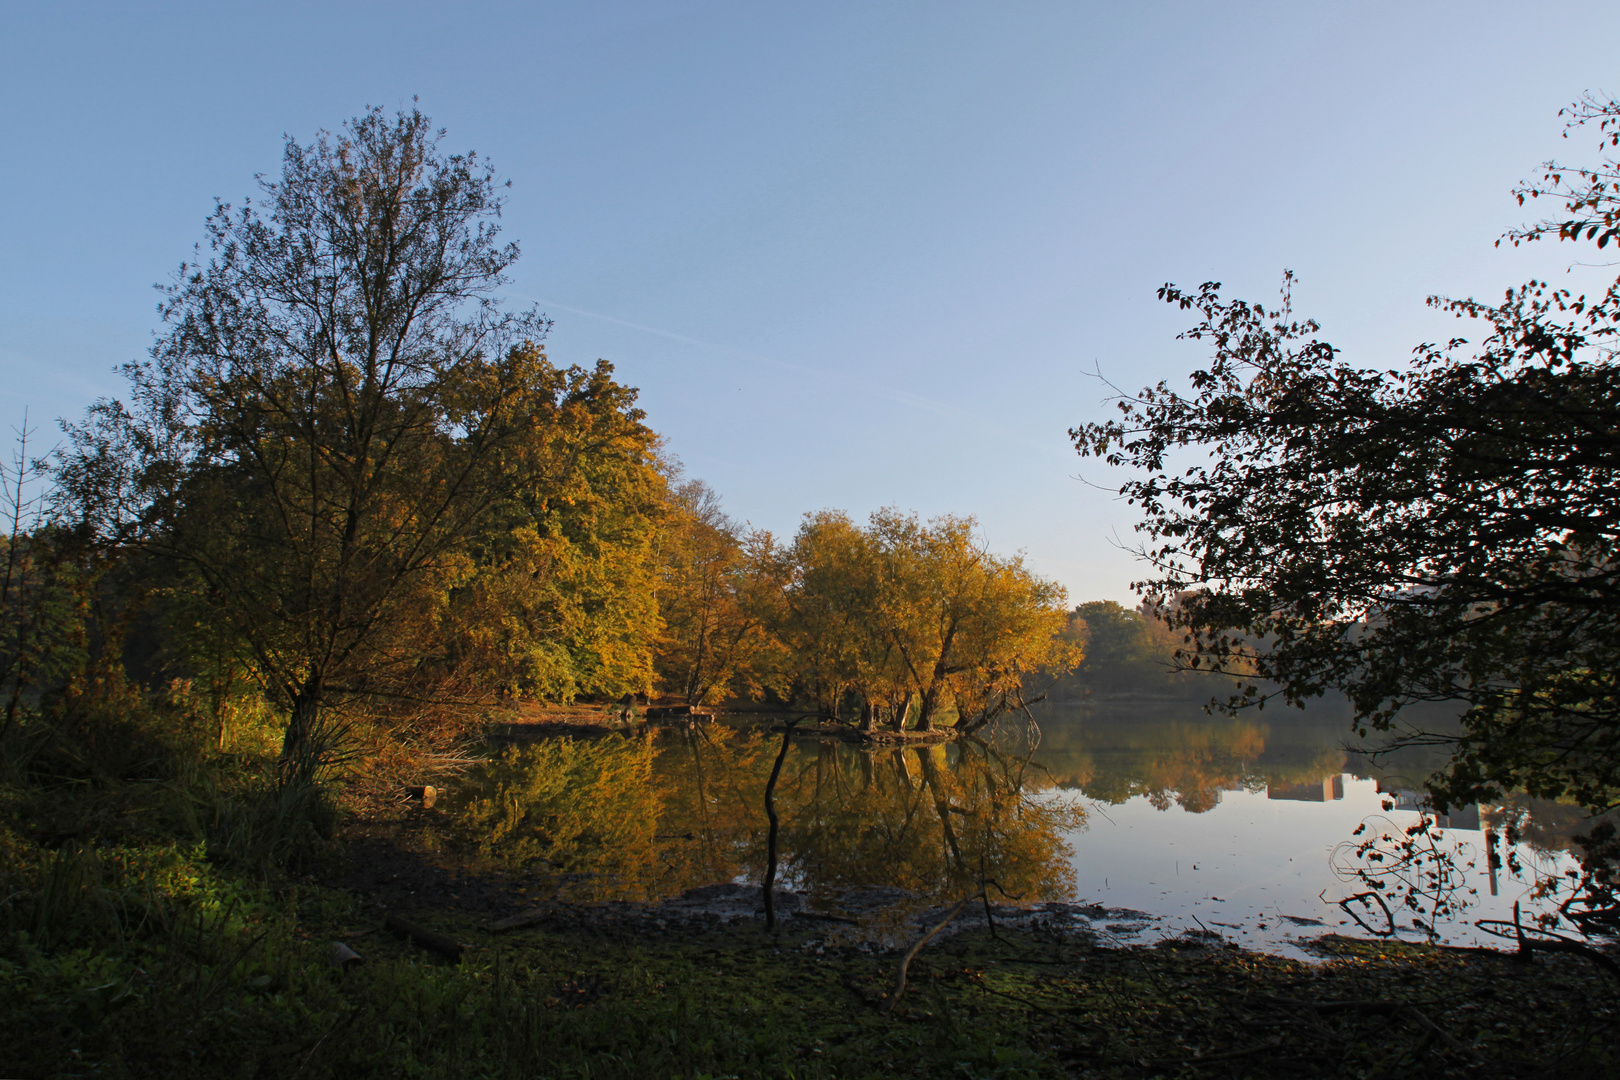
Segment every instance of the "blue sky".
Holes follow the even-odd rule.
[[[1116,487],[1119,479],[1073,455],[1065,430],[1107,412],[1095,369],[1125,388],[1185,376],[1203,352],[1174,338],[1185,319],[1153,298],[1160,283],[1222,280],[1234,295],[1272,297],[1285,267],[1299,274],[1296,303],[1359,363],[1399,365],[1413,345],[1457,331],[1422,307],[1429,293],[1493,295],[1527,275],[1564,276],[1568,252],[1494,250],[1500,231],[1524,218],[1508,191],[1548,156],[1590,160],[1597,139],[1562,140],[1558,109],[1586,91],[1616,90],[1620,4],[1112,3],[81,4],[3,1],[0,15],[0,421],[76,416],[94,397],[121,392],[115,365],[143,354],[157,323],[153,290],[193,248],[215,196],[236,201],[278,168],[283,133],[305,140],[370,106],[419,106],[448,130],[447,149],[477,149],[512,181],[504,228],[524,249],[509,291],[556,319],[549,352],[560,363],[612,360],[691,475],[710,481],[734,516],[787,535],[806,511],[838,506],[861,516],[880,506],[977,515],[987,541],[1069,586],[1072,599],[1129,599],[1131,509],[1075,477]]]

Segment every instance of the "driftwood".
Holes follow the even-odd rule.
[[[536,908],[505,918],[491,922],[487,928],[492,932],[499,933],[528,927],[544,920],[549,913],[546,909]]]
[[[892,1012],[906,989],[910,963],[925,945],[948,926],[970,902],[986,897],[986,890],[981,889],[978,893],[965,897],[956,904],[939,923],[921,937],[907,952],[898,965],[896,987],[884,1007],[883,1012]]]
[[[390,912],[385,918],[384,927],[399,936],[406,938],[421,947],[437,954],[453,962],[459,962],[462,956],[463,946],[452,939],[408,921]]]
[[[1394,916],[1384,898],[1376,891],[1369,890],[1341,899],[1337,904],[1367,932],[1379,937],[1389,937],[1396,936],[1398,932]],[[1354,902],[1360,901],[1370,909],[1369,900],[1375,902],[1384,915],[1388,925],[1387,930],[1380,930],[1365,922],[1358,913],[1349,906]]]

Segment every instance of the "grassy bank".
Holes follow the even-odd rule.
[[[1117,951],[1059,934],[970,932],[928,948],[912,964],[907,992],[889,1009],[899,956],[856,946],[829,946],[812,925],[768,935],[759,924],[664,932],[558,918],[542,928],[497,938],[475,919],[450,910],[411,912],[418,920],[471,946],[455,966],[394,938],[351,896],[313,886],[252,887],[219,875],[188,852],[159,848],[137,855],[101,854],[99,884],[89,855],[47,857],[39,868],[60,924],[72,918],[82,932],[12,930],[0,966],[5,1076],[321,1077],[359,1075],[490,1077],[1227,1076],[1613,1076],[1617,986],[1576,957],[1521,963],[1509,956],[1327,939],[1323,963],[1311,965],[1185,941]],[[329,961],[332,941],[342,941],[365,959],[344,970]]]
[[[1429,1076],[1606,1077],[1620,1073],[1615,1041],[1620,984],[1577,956],[1536,958],[1325,938],[1319,964],[1246,953],[1214,940],[1111,950],[1075,930],[970,931],[930,943],[911,964],[905,995],[894,998],[900,952],[840,939],[837,925],[796,918],[771,934],[758,921],[668,920],[628,905],[555,909],[532,929],[495,935],[488,920],[511,899],[497,890],[381,891],[351,869],[332,806],[316,791],[279,784],[270,765],[274,746],[244,727],[227,752],[162,717],[101,728],[97,744],[67,742],[10,758],[0,851],[0,1075],[8,1077],[869,1077]],[[467,945],[459,964],[422,952],[383,929],[391,911]],[[331,962],[334,941],[364,958],[345,968]]]

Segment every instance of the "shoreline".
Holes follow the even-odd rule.
[[[880,729],[864,732],[851,724],[789,724],[788,720],[805,714],[794,711],[712,708],[691,717],[678,715],[647,718],[644,713],[661,706],[638,706],[632,720],[615,719],[612,705],[578,706],[553,706],[524,701],[515,707],[510,718],[490,723],[488,741],[505,742],[560,736],[598,736],[613,733],[624,735],[717,722],[729,722],[735,726],[816,739],[832,739],[854,744],[891,747],[933,745],[955,740],[960,735],[954,727],[936,727],[927,731]]]

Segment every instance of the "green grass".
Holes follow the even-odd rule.
[[[119,945],[34,948],[28,935],[13,933],[0,964],[0,1023],[7,1032],[4,1075],[20,1077],[849,1077],[1444,1076],[1606,1077],[1616,1075],[1614,983],[1574,957],[1523,964],[1508,956],[1328,939],[1329,959],[1318,965],[1187,943],[1111,951],[1057,935],[971,932],[944,941],[914,961],[909,991],[893,1010],[885,1010],[898,956],[830,945],[804,931],[768,935],[757,924],[655,937],[613,922],[496,936],[454,913],[416,913],[420,920],[471,945],[461,965],[447,965],[388,935],[347,896],[309,887],[249,895],[171,852],[170,880],[183,884],[168,919],[153,916]],[[332,940],[345,940],[366,962],[343,971],[325,959]]]

